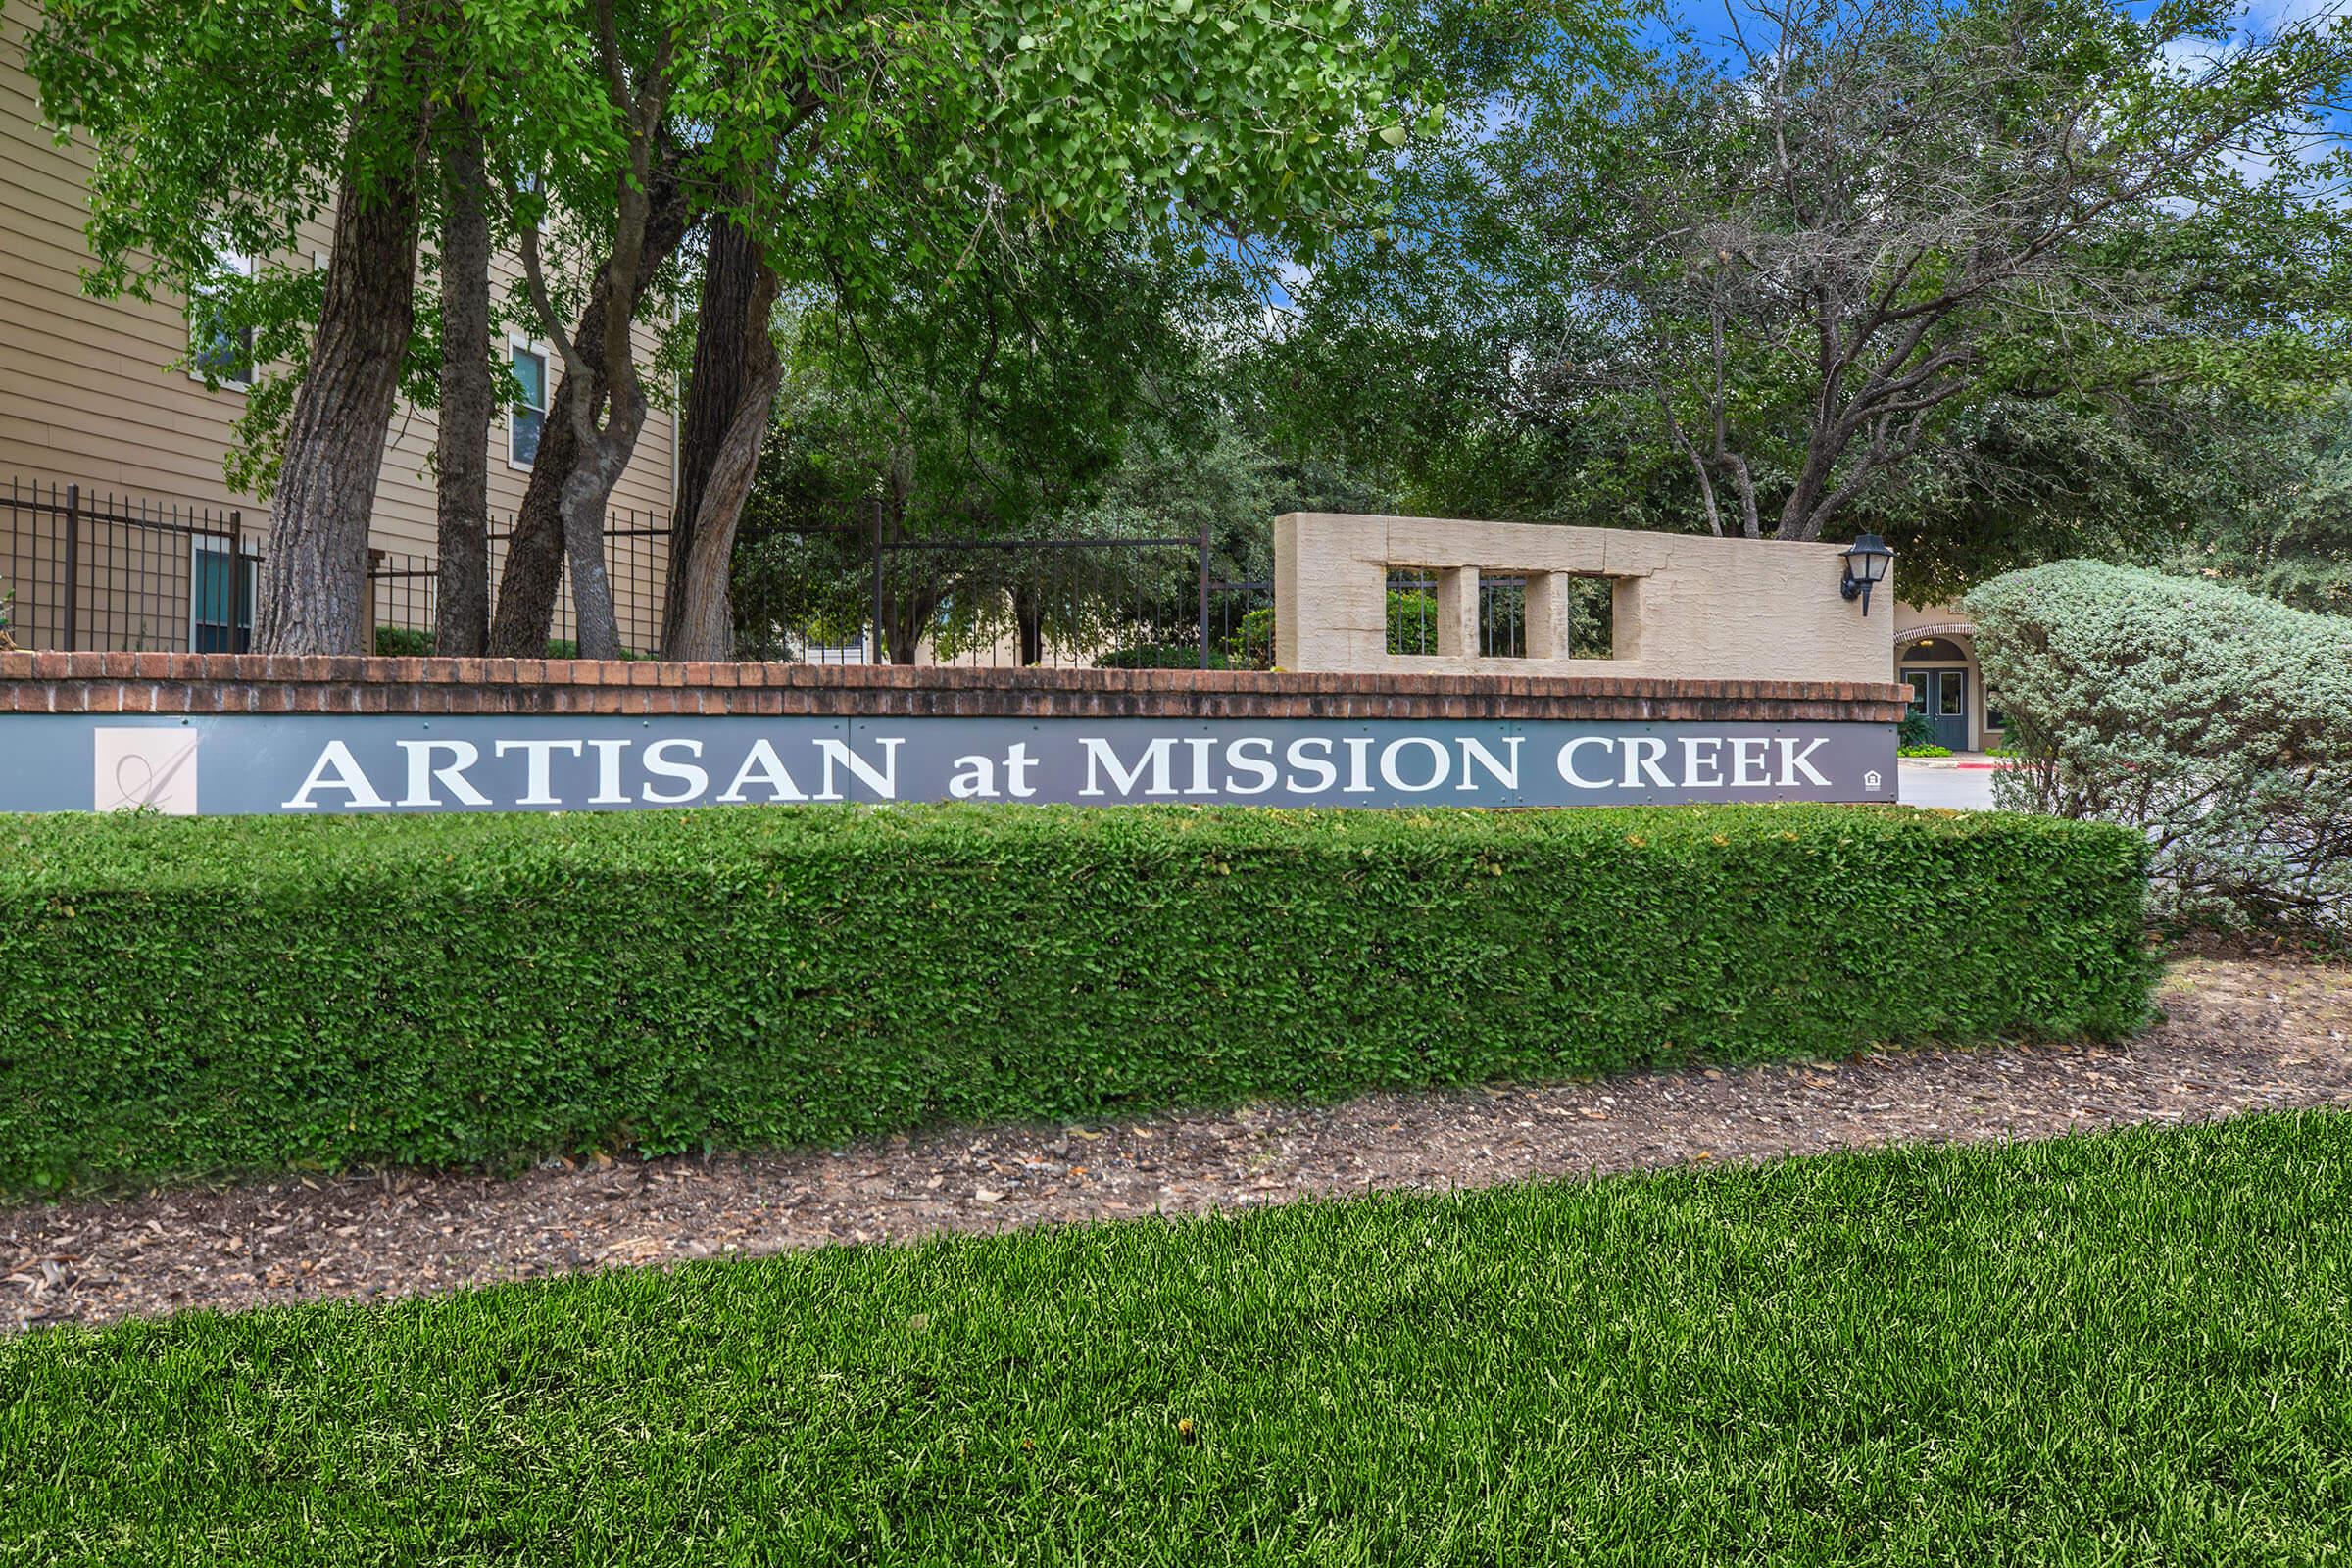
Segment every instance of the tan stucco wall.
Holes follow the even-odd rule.
[[[93,300],[80,293],[79,273],[92,263],[83,235],[90,152],[78,143],[61,147],[38,120],[37,89],[23,69],[28,8],[11,3],[0,14],[0,492],[10,478],[81,487],[141,502],[244,509],[250,530],[266,525],[266,507],[228,489],[221,466],[245,393],[228,387],[214,391],[172,365],[187,354],[188,326],[180,301]],[[428,555],[434,548],[434,503],[430,460],[437,430],[432,413],[403,404],[396,414],[379,483],[372,542],[388,551]],[[669,516],[675,413],[657,408],[613,497],[614,509]],[[493,427],[489,495],[494,518],[504,521],[519,504],[529,473],[507,463],[507,419],[502,414]],[[315,222],[304,235],[314,264],[330,246],[327,226]],[[651,358],[657,338],[640,325],[640,353]],[[501,291],[518,272],[510,260],[498,281]]]
[[[1843,547],[1608,529],[1372,515],[1292,514],[1275,523],[1277,663],[1291,670],[1371,670],[1508,674],[1616,674],[1671,678],[1886,681],[1892,666],[1893,598],[1882,584],[1870,615],[1840,596]],[[1439,574],[1439,654],[1393,656],[1387,650],[1387,573],[1392,566],[1434,567]],[[1477,658],[1476,576],[1479,571],[1528,576],[1528,658]],[[1565,659],[1563,619],[1550,607],[1565,602],[1564,583],[1551,573],[1614,578],[1613,659]]]

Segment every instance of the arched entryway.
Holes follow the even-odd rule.
[[[1911,711],[1925,715],[1938,744],[1956,752],[1987,750],[2000,744],[2000,715],[1996,700],[1989,701],[1975,652],[1973,623],[1947,614],[1941,617],[1899,618],[1895,636],[1896,678],[1911,688]]]

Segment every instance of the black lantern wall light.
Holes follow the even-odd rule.
[[[1866,533],[1859,536],[1841,555],[1843,564],[1842,597],[1849,601],[1860,599],[1864,615],[1868,615],[1871,590],[1886,578],[1894,554],[1877,533]]]

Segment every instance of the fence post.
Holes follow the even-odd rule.
[[[370,547],[367,553],[366,599],[363,653],[369,656],[376,654],[376,635],[378,627],[378,583],[387,554],[383,549]]]
[[[1204,516],[1200,531],[1198,574],[1200,637],[1199,666],[1203,670],[1210,669],[1210,584],[1211,531],[1209,522]]]
[[[884,585],[885,547],[881,519],[877,516],[875,531],[871,591],[872,601],[868,663],[884,662],[882,639],[885,590]]]
[[[67,487],[67,498],[64,518],[64,565],[63,647],[69,651],[73,650],[76,643],[79,513],[79,486],[70,483]]]
[[[238,653],[247,651],[239,643],[239,636],[245,617],[241,511],[231,510],[229,520],[229,564],[230,585],[227,644],[229,652]]]

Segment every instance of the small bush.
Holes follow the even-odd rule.
[[[432,657],[435,651],[434,633],[427,630],[401,627],[379,626],[374,631],[373,648],[377,657]],[[572,660],[578,657],[576,641],[566,639],[552,639],[546,645],[545,658]],[[651,660],[654,656],[623,649],[617,657],[627,661]]]
[[[434,651],[434,637],[430,631],[401,627],[379,626],[375,629],[373,651],[377,657],[431,657]]]
[[[1918,758],[1922,759],[1948,758],[1954,755],[1951,749],[1937,744],[1927,743],[1925,744],[1904,744],[1898,747],[1898,756],[1905,758]]]
[[[1201,667],[1199,642],[1141,644],[1104,653],[1094,660],[1096,667],[1114,669],[1196,669]],[[1211,648],[1208,668],[1217,669],[1229,668],[1229,662],[1222,651]]]
[[[2034,811],[2127,824],[2153,845],[2152,894],[2159,918],[2188,924],[2284,929],[2340,939],[2352,933],[2352,621],[2291,609],[2222,584],[2072,561],[1998,577],[1969,595],[1981,662],[2010,719],[2004,745],[2017,763],[1995,775],[1996,801]]]
[[[576,641],[571,639],[551,639],[546,646],[545,657],[549,659],[572,660],[580,657]],[[632,662],[650,662],[656,660],[656,655],[623,648],[616,654],[618,660]]]
[[[1437,606],[1433,596],[1420,590],[1391,590],[1387,596],[1387,652],[1393,655],[1434,655],[1437,651]],[[1262,608],[1247,613],[1226,642],[1233,668],[1270,669],[1274,666],[1277,647],[1275,613],[1272,608]]]
[[[2127,1032],[2144,1020],[2151,968],[2140,928],[2142,841],[2114,827],[1995,814],[1791,806],[1494,812],[916,807],[333,818],[0,817],[0,1189],[393,1163],[500,1165],[597,1147],[662,1152],[813,1144],[946,1119],[1080,1118],[1157,1105],[1609,1071],[1668,1060],[1842,1054],[1880,1040]]]
[[[1898,727],[1898,740],[1903,747],[1922,747],[1936,744],[1934,724],[1925,712],[1913,710],[1906,712]]]
[[[1274,667],[1276,656],[1275,612],[1270,606],[1247,612],[1227,640],[1227,652],[1233,667],[1265,670]]]

